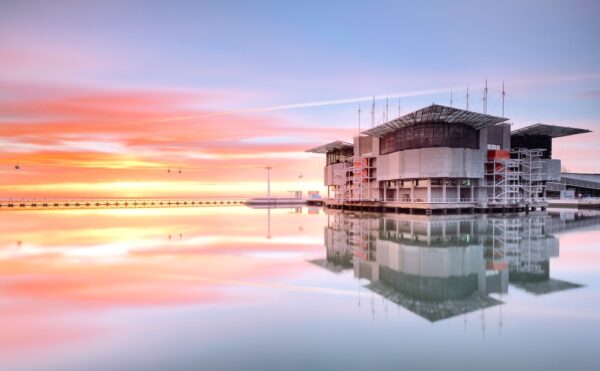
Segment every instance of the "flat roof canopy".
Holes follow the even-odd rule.
[[[347,142],[341,141],[335,141],[327,144],[312,148],[305,151],[305,152],[316,153],[322,153],[333,152],[331,151],[346,149],[353,148],[353,144]]]
[[[480,113],[434,104],[432,105],[400,117],[362,132],[364,134],[378,137],[382,137],[402,128],[423,123],[454,123],[467,125],[477,130],[485,127],[494,125],[508,120],[509,119]]]
[[[544,124],[539,123],[529,126],[513,131],[510,135],[533,135],[548,136],[552,138],[555,138],[567,136],[584,133],[591,132],[591,130],[568,127]]]

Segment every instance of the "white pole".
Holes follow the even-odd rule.
[[[505,100],[505,91],[504,82],[503,80],[502,91],[502,117],[504,117]]]
[[[487,81],[487,77],[486,75],[485,84],[483,102],[484,107],[483,108],[483,113],[486,114],[487,114],[487,110],[488,92]]]
[[[270,171],[272,167],[268,166],[267,168],[266,166],[267,172],[267,180],[268,182],[267,187],[267,195],[269,199],[271,198],[270,183]]]

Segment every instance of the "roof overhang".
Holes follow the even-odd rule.
[[[548,136],[552,138],[556,138],[578,134],[591,132],[590,130],[577,128],[568,127],[538,123],[536,124],[519,129],[512,132],[511,135],[521,135],[526,136],[530,135],[541,136]]]
[[[362,132],[364,134],[378,137],[382,137],[403,128],[424,123],[453,123],[466,125],[476,130],[479,130],[485,127],[495,125],[509,119],[480,113],[434,104],[433,105],[423,108]]]
[[[353,148],[353,144],[347,142],[341,141],[334,141],[323,145],[306,150],[305,152],[316,153],[326,153],[338,150],[348,149]]]

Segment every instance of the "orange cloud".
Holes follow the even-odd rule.
[[[222,99],[225,93],[177,89],[149,90],[110,90],[42,85],[0,81],[0,89],[13,92],[0,100],[0,143],[4,150],[0,155],[3,177],[2,191],[12,197],[70,195],[75,184],[77,195],[114,196],[119,191],[97,184],[139,184],[136,195],[153,195],[186,190],[185,184],[220,184],[236,195],[251,191],[249,195],[259,194],[258,187],[242,188],[241,184],[264,182],[263,166],[274,166],[274,181],[296,189],[300,173],[309,190],[322,188],[322,158],[303,153],[306,148],[327,138],[350,137],[351,131],[301,125],[273,116],[258,114],[211,116],[212,110],[200,108]],[[194,116],[194,119],[161,122],[164,117]],[[167,175],[168,168],[183,169],[181,176]],[[17,162],[23,170],[16,172],[10,170]],[[283,192],[288,189],[274,187],[275,191]],[[237,191],[229,185],[240,183]],[[146,187],[152,183],[163,188]],[[210,193],[197,195],[216,194],[204,187]]]

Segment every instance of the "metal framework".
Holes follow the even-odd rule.
[[[509,255],[519,251],[519,245],[522,237],[520,231],[522,224],[521,219],[515,218],[494,218],[489,221],[491,229],[491,246],[488,246],[488,255],[491,259],[494,265],[500,266],[504,264],[509,264]]]
[[[544,194],[545,186],[542,155],[544,151],[543,149],[529,149],[519,148],[511,151],[510,159],[499,156],[488,158],[485,165],[485,185],[487,188],[487,198],[488,204],[495,205],[515,205],[524,203],[534,205],[545,202],[545,196]]]
[[[372,183],[375,179],[373,172],[374,172],[375,168],[373,164],[374,159],[369,157],[361,156],[354,156],[353,158],[351,170],[352,176],[352,201],[370,201],[374,200],[372,193]]]
[[[0,211],[33,210],[54,210],[77,209],[105,209],[136,208],[163,208],[186,207],[215,206],[231,206],[244,204],[246,200],[238,199],[215,199],[193,198],[124,198],[99,199],[101,198],[61,199],[58,198],[54,199],[8,199],[0,200]]]
[[[432,104],[431,106],[421,109],[362,132],[364,134],[378,137],[382,137],[402,128],[423,123],[457,123],[469,126],[476,130],[503,122],[509,119],[479,113],[440,105]]]
[[[547,136],[552,138],[556,138],[561,137],[590,132],[590,130],[577,128],[568,127],[538,123],[513,131],[510,135],[530,135]]]
[[[520,168],[520,187],[522,191],[522,197],[526,202],[534,204],[544,201],[544,185],[543,162],[541,158],[544,150],[542,149],[524,149],[520,148],[511,151],[519,162]]]
[[[485,177],[488,195],[488,204],[512,205],[517,204],[520,200],[520,180],[519,161],[514,159],[510,159],[494,157],[487,160],[485,167]]]
[[[534,216],[528,218],[521,222],[521,226],[519,232],[520,236],[519,244],[513,249],[506,249],[507,258],[511,272],[528,273],[542,273],[542,267],[540,263],[547,259],[548,251],[548,247],[545,243],[544,234],[544,227],[546,223],[546,217],[542,216]]]
[[[351,162],[345,162],[343,168],[334,171],[334,182],[339,185],[334,187],[334,199],[339,202],[344,202],[349,201],[353,202],[368,201],[374,201],[373,192],[373,183],[375,180],[375,173],[374,158],[363,156],[353,156]]]
[[[346,142],[342,141],[334,141],[323,145],[306,150],[305,152],[312,153],[316,153],[323,154],[334,151],[339,150],[349,149],[353,148],[353,144],[351,143]]]
[[[349,172],[351,171],[351,162],[343,162],[343,168],[334,170],[333,175],[334,184],[338,184],[333,187],[334,193],[334,199],[339,202],[343,202],[352,199],[352,180],[349,176]]]

